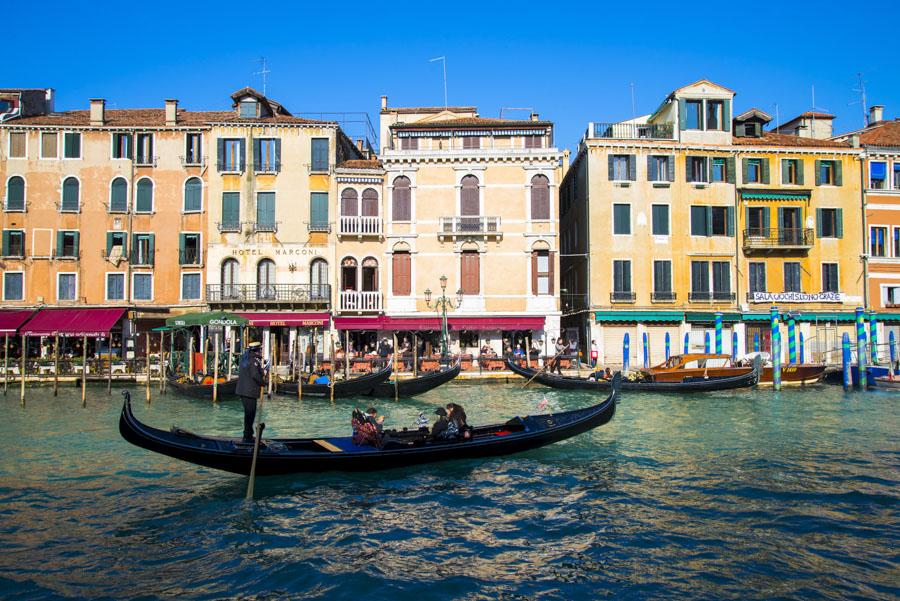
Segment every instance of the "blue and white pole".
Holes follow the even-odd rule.
[[[670,336],[669,332],[665,332],[665,358],[667,362],[670,357]]]
[[[732,331],[732,343],[731,347],[732,351],[731,354],[733,363],[737,359],[738,336],[736,331]]]
[[[628,371],[629,367],[630,341],[629,333],[625,333],[623,341],[623,371]]]
[[[779,391],[781,388],[782,379],[781,378],[781,343],[780,334],[777,330],[773,333],[772,342],[772,347],[773,351],[772,355],[773,371],[773,386],[774,390]]]
[[[801,331],[799,334],[799,363],[805,363],[805,340],[804,335]]]
[[[871,361],[873,365],[877,365],[879,363],[878,348],[877,319],[875,311],[870,311],[869,318],[869,332]]]
[[[690,347],[689,342],[689,333],[685,333],[684,338],[683,347],[684,351],[684,354],[688,354],[689,352]]]
[[[753,347],[753,351],[755,352],[759,352],[760,350],[760,343],[759,334],[757,331],[755,334],[754,332]]]
[[[866,349],[865,347],[866,339],[864,313],[863,307],[856,307],[856,314],[857,351],[858,375],[859,386],[863,390],[867,390],[866,363]]]
[[[788,329],[788,354],[789,364],[795,364],[797,361],[795,322],[794,317],[789,314],[787,323]]]
[[[649,344],[648,333],[644,332],[642,337],[643,349],[643,365],[644,369],[649,369]]]
[[[705,331],[704,342],[704,352],[708,354],[710,353],[711,343],[710,335],[709,331]]]
[[[771,337],[770,350],[773,356],[775,354],[774,347],[774,340],[779,328],[778,323],[778,315],[779,315],[777,306],[772,306],[770,309],[770,325]]]
[[[715,312],[715,354],[722,354],[722,338],[723,320],[723,316],[721,312]]]
[[[851,344],[849,334],[845,332],[842,338],[842,366],[843,384],[844,390],[849,392],[852,388],[852,380],[851,365],[852,361],[851,354]]]
[[[894,375],[894,367],[896,360],[896,355],[895,336],[893,330],[889,332],[889,343],[890,363],[891,361],[890,369],[890,373]]]

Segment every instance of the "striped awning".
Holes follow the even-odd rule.
[[[715,322],[716,316],[716,312],[685,312],[685,321],[697,323],[711,323]],[[723,322],[740,322],[742,318],[741,313],[729,313],[723,312],[722,315]]]
[[[805,201],[810,198],[810,194],[807,192],[755,192],[741,192],[741,198],[744,200],[762,200],[785,201]]]
[[[684,317],[684,313],[680,311],[596,311],[595,316],[596,322],[629,322],[650,323],[654,322],[661,323],[679,323],[683,321]]]

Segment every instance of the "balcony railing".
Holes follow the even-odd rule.
[[[341,311],[374,312],[380,312],[382,309],[382,301],[380,292],[376,291],[359,291],[345,290],[340,292],[339,297],[339,307]]]
[[[655,291],[651,293],[651,302],[674,302],[676,299],[676,293],[669,291]]]
[[[631,291],[614,291],[610,293],[610,301],[613,303],[631,303],[635,302],[636,298],[636,293]]]
[[[202,254],[199,249],[192,249],[186,248],[186,249],[179,251],[179,265],[201,265]]]
[[[277,232],[278,226],[278,222],[255,222],[252,224],[254,233],[273,233]]]
[[[318,304],[326,306],[330,305],[331,287],[327,284],[272,284],[268,285],[256,284],[210,284],[206,286],[207,302],[212,303],[275,303]]]
[[[217,224],[219,232],[242,232],[242,223],[239,221],[228,221],[226,222],[218,222]]]
[[[129,261],[133,266],[154,266],[154,258],[153,254],[147,252],[136,250],[131,250]]]
[[[732,292],[712,291],[693,291],[689,293],[689,302],[734,302],[736,299],[736,293]]]
[[[137,166],[143,166],[156,167],[157,165],[158,157],[152,156],[142,155],[144,156],[137,155],[134,160],[134,164]]]
[[[331,232],[331,223],[326,221],[324,222],[306,222],[307,228],[309,232],[323,232],[327,233]]]
[[[184,156],[180,156],[181,163],[183,167],[203,167],[207,164],[207,159],[205,156],[193,155]]]
[[[674,139],[674,128],[672,124],[647,124],[625,123],[612,123],[594,122],[591,133],[593,138],[614,139]]]
[[[474,216],[440,217],[439,234],[444,236],[451,235],[451,236],[460,235],[501,236],[500,223],[500,217]]]
[[[259,164],[254,164],[253,169],[254,173],[278,173],[281,169],[281,161],[274,161],[262,162]]]
[[[814,243],[814,230],[810,228],[776,228],[772,229],[756,228],[749,228],[744,230],[743,246],[745,250],[764,250],[783,249],[794,250],[811,248]]]
[[[379,216],[341,216],[339,220],[339,235],[346,235],[369,236],[380,236],[382,233],[382,222]]]

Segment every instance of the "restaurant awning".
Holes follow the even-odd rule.
[[[680,323],[684,318],[684,313],[680,311],[596,311],[595,316],[596,322],[627,322],[650,323],[656,322],[667,323]]]
[[[24,323],[34,314],[34,310],[6,310],[0,312],[0,334],[15,334]]]
[[[237,315],[248,320],[251,326],[265,327],[270,326],[307,327],[327,327],[330,321],[330,316],[328,313],[278,312],[238,312]]]
[[[762,200],[785,201],[807,201],[810,197],[810,193],[805,191],[789,192],[752,191],[741,191],[741,198],[744,200]]]
[[[28,336],[52,336],[57,335],[75,337],[106,337],[110,335],[110,331],[119,321],[127,310],[123,308],[98,308],[94,309],[43,309],[30,319],[20,332]]]
[[[353,317],[335,318],[335,328],[342,330],[393,330],[400,331],[405,330],[416,331],[441,329],[441,317],[421,317],[415,316],[403,317],[379,316],[377,317]],[[540,330],[544,328],[544,316],[496,316],[494,317],[448,317],[448,329],[455,330]]]
[[[685,312],[685,320],[690,323],[715,323],[715,312]],[[735,313],[723,312],[722,315],[723,322],[740,322],[742,317],[740,313]]]
[[[542,316],[504,316],[502,317],[453,317],[448,319],[451,329],[458,330],[543,330],[546,319]]]
[[[166,325],[170,327],[177,327],[182,328],[196,326],[244,326],[250,324],[247,319],[236,314],[218,311],[213,312],[203,312],[186,314],[172,317],[166,319]]]
[[[841,322],[843,323],[855,321],[855,313],[851,312],[846,313],[830,312],[804,312],[795,318],[797,322]]]

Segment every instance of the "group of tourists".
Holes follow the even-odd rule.
[[[466,413],[462,406],[455,403],[449,403],[444,407],[438,407],[435,411],[437,418],[429,430],[427,423],[417,431],[421,438],[437,441],[469,440],[472,435],[472,428],[468,425]],[[392,433],[384,430],[384,415],[379,415],[375,407],[369,407],[365,412],[355,408],[350,419],[353,432],[352,439],[353,443],[359,446],[371,446],[381,449],[391,442],[395,442]]]

